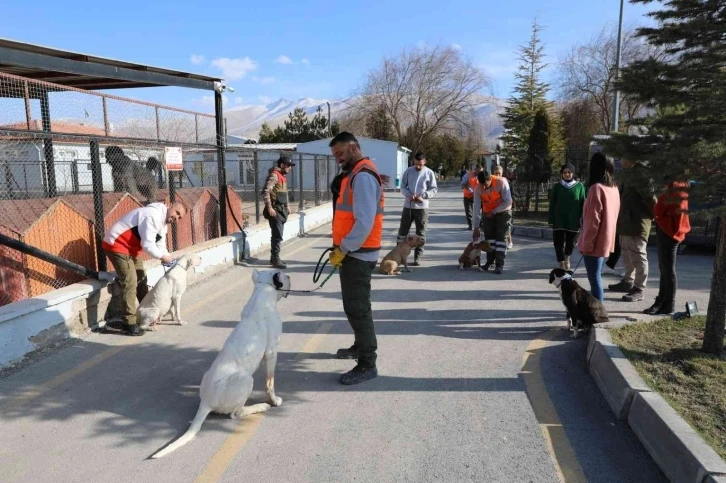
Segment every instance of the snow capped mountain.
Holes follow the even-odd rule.
[[[327,116],[327,107],[326,102],[330,102],[331,118],[336,119],[350,104],[350,100],[337,100],[315,99],[305,97],[292,101],[284,99],[280,99],[266,105],[247,105],[239,106],[225,110],[225,116],[227,120],[227,134],[239,136],[257,138],[263,123],[267,123],[273,129],[284,122],[287,118],[289,113],[301,107],[311,119],[315,114],[319,106],[322,110],[324,115]],[[503,130],[499,116],[506,105],[506,100],[481,95],[474,107],[474,114],[480,120],[485,140],[492,141],[501,135]]]

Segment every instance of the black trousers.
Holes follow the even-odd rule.
[[[577,233],[565,230],[553,230],[553,241],[557,259],[558,262],[563,262],[566,257],[570,257],[574,248],[574,244]]]
[[[340,268],[340,277],[342,297],[344,311],[355,335],[354,345],[358,350],[358,363],[368,367],[375,367],[377,358],[377,341],[373,319],[371,303],[371,281],[372,271],[378,263],[363,261],[346,255]]]
[[[658,227],[656,239],[660,277],[659,291],[655,302],[660,303],[662,308],[670,311],[674,310],[677,287],[676,262],[677,250],[679,243],[667,235]]]
[[[281,205],[275,206],[276,217],[273,218],[266,215],[271,231],[271,260],[277,260],[280,256],[281,244],[283,240],[284,226],[287,220],[288,212],[288,207]]]
[[[506,256],[507,245],[506,238],[510,228],[511,217],[511,213],[506,211],[497,214],[490,218],[482,217],[479,227],[483,229],[485,239],[495,248],[495,252],[488,252],[486,264],[490,265],[494,263],[496,267],[503,268]]]
[[[474,199],[472,198],[464,198],[464,204],[467,221],[469,228],[473,227],[472,226],[473,209]]]
[[[425,240],[426,231],[428,223],[428,210],[422,209],[417,209],[403,208],[397,239],[398,242],[403,241],[408,236],[412,224],[415,224],[416,234]],[[424,251],[423,246],[415,249],[414,255],[415,260],[419,259]]]

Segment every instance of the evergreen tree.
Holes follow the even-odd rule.
[[[387,140],[391,141],[395,139],[393,124],[387,113],[385,104],[381,104],[371,112],[366,118],[366,133],[371,137],[375,139]]]
[[[313,119],[309,119],[303,108],[297,108],[292,112],[288,114],[288,119],[284,121],[284,127],[279,126],[272,130],[266,123],[262,126],[259,137],[259,143],[300,143],[328,137],[328,119],[322,114],[322,110],[319,106]]]
[[[524,160],[527,152],[528,138],[532,128],[536,112],[542,108],[549,108],[550,104],[546,99],[550,86],[541,80],[542,71],[548,66],[544,62],[544,48],[539,35],[542,29],[535,19],[532,25],[532,32],[529,42],[518,49],[518,56],[520,63],[515,74],[516,86],[502,117],[505,132],[502,138],[504,145],[501,153],[514,163]]]
[[[723,352],[726,321],[726,210],[724,203],[726,180],[726,88],[726,9],[722,0],[665,0],[658,4],[662,8],[649,14],[658,23],[655,27],[638,29],[638,34],[654,46],[664,48],[667,54],[666,59],[653,57],[633,63],[623,70],[619,87],[623,93],[648,104],[652,115],[630,120],[630,132],[637,131],[642,135],[616,135],[608,147],[615,153],[633,160],[647,161],[658,185],[666,173],[677,178],[696,180],[690,192],[690,205],[711,206],[713,215],[720,215],[711,291],[702,350],[715,354]],[[631,0],[635,3],[649,4],[654,0]]]

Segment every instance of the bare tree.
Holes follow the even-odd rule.
[[[456,49],[438,46],[405,50],[396,56],[385,58],[378,68],[368,73],[367,80],[355,102],[355,109],[360,112],[367,112],[384,106],[393,126],[397,140],[415,152],[424,144],[427,138],[436,133],[455,129],[460,125],[468,126],[471,121],[470,111],[484,89],[490,86],[488,78],[482,70],[477,68]]]
[[[556,86],[561,101],[586,100],[594,107],[599,123],[598,127],[601,133],[608,133],[612,125],[612,107],[616,77],[615,71],[617,50],[617,28],[607,26],[586,43],[578,44],[560,58],[558,65]],[[626,28],[622,34],[622,65],[626,66],[637,60],[642,60],[658,53],[655,48],[636,35],[634,29]],[[624,96],[621,101],[620,116],[625,120],[634,118],[644,108],[644,104],[631,97]]]

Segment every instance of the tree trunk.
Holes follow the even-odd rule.
[[[531,183],[528,181],[526,184],[526,191],[524,207],[524,213],[529,213],[529,209],[531,200]]]
[[[540,183],[536,183],[535,203],[535,213],[539,214],[539,205],[540,191],[541,187]]]
[[[715,255],[711,289],[702,349],[705,352],[719,355],[723,352],[724,346],[724,338],[726,330],[726,216],[722,215],[719,219],[716,243],[716,255]]]

